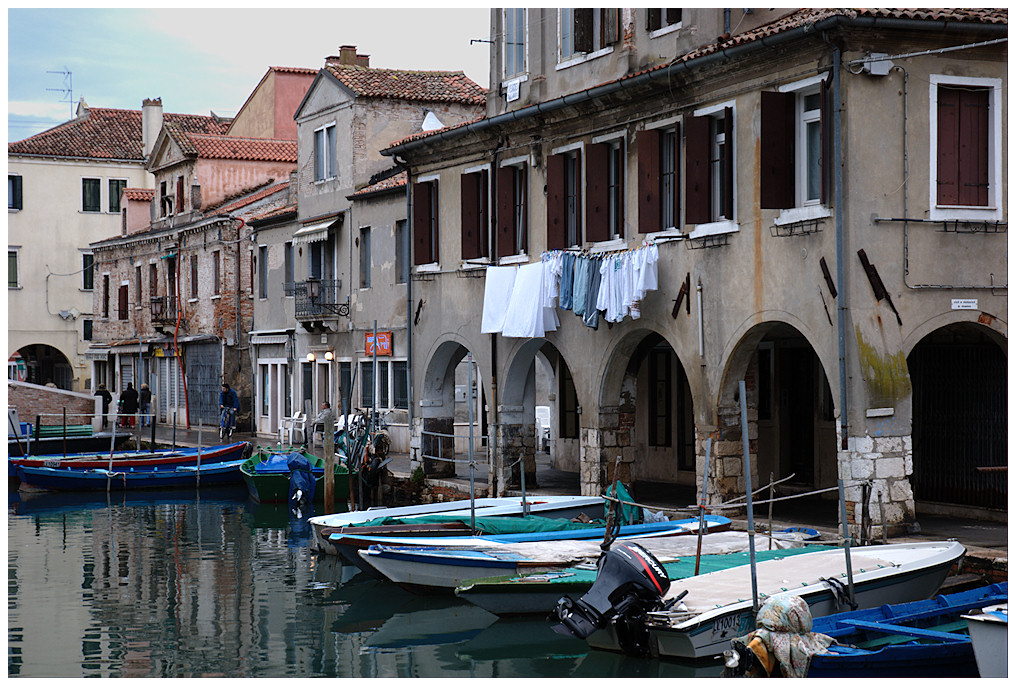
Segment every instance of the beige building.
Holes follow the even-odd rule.
[[[851,523],[901,529],[915,526],[920,512],[976,511],[987,517],[1005,516],[1006,462],[1007,218],[1006,11],[985,10],[530,9],[492,9],[490,89],[485,119],[406,138],[382,152],[409,167],[413,245],[412,301],[418,304],[411,354],[413,456],[426,458],[428,437],[454,424],[455,369],[468,352],[476,361],[492,452],[491,485],[500,492],[516,479],[520,460],[533,478],[536,406],[550,407],[551,455],[558,469],[577,472],[583,494],[601,493],[619,459],[625,481],[709,486],[711,502],[742,495],[747,485],[741,438],[748,442],[752,485],[785,478],[784,492],[833,489],[844,480]],[[488,265],[483,278],[470,278],[478,265]]]
[[[126,188],[151,188],[152,177],[143,164],[157,131],[142,125],[142,111],[89,108],[82,98],[74,120],[8,146],[8,274],[8,356],[15,359],[14,376],[21,361],[23,380],[41,384],[52,382],[63,389],[84,390],[91,388],[91,368],[86,355],[95,322],[92,301],[96,280],[90,243],[119,233],[123,219],[121,192]],[[229,122],[206,116],[163,114],[160,100],[149,102],[147,109],[188,131],[223,132]]]

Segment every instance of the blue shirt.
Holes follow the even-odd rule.
[[[235,391],[231,388],[225,391],[220,391],[220,406],[237,409],[239,409],[239,404],[238,397]]]

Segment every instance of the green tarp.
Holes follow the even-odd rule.
[[[499,516],[491,516],[487,517],[477,516],[475,522],[477,532],[489,534],[503,534],[582,530],[603,527],[605,522],[580,523],[562,519],[554,519],[536,516],[517,517]],[[470,515],[434,515],[408,518],[380,517],[355,525],[369,527],[392,525],[449,523],[459,522],[468,527],[470,523]]]
[[[606,497],[614,497],[621,501],[619,510],[616,511],[616,515],[620,520],[621,525],[643,524],[643,513],[642,508],[634,504],[634,500],[622,482],[617,482],[617,495],[615,495],[615,488],[612,484],[607,490]],[[605,520],[609,510],[611,501],[605,500],[604,516]]]

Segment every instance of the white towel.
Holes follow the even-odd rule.
[[[545,335],[544,316],[543,281],[544,268],[541,262],[520,266],[512,290],[502,331],[504,337],[535,338]]]
[[[501,332],[504,326],[506,316],[518,270],[515,266],[500,267],[496,266],[490,266],[486,268],[483,310],[481,324],[481,333],[485,334]]]

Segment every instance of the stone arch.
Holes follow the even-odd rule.
[[[955,324],[967,324],[978,327],[986,337],[996,343],[1007,357],[1007,322],[991,315],[974,310],[949,310],[930,318],[912,330],[903,341],[903,350],[908,357],[915,347],[930,334],[936,331]]]
[[[58,388],[66,390],[73,390],[74,380],[73,367],[68,356],[58,348],[47,344],[30,344],[21,346],[16,352],[20,356],[25,368],[27,382],[42,385],[53,382]],[[14,359],[13,352],[8,359]]]

